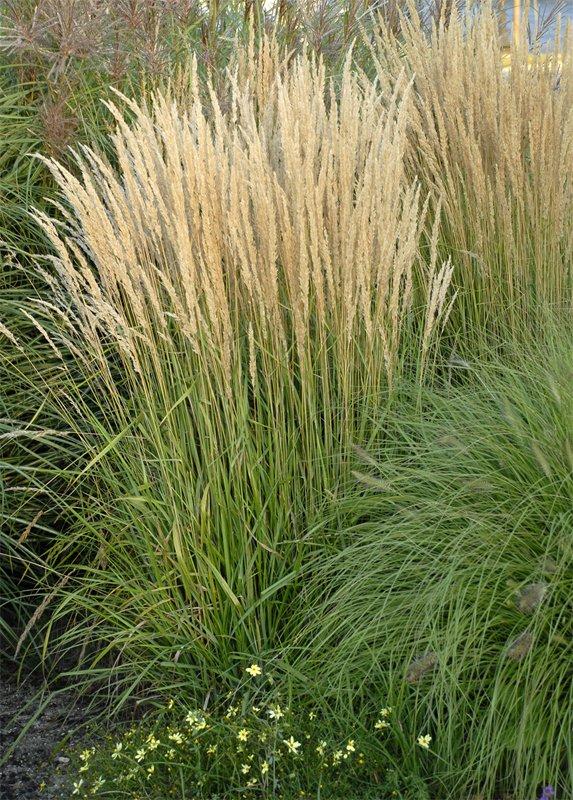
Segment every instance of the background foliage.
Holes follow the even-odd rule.
[[[392,765],[400,792],[404,776],[440,795],[516,793],[520,800],[553,783],[566,797],[571,788],[571,553],[573,224],[573,63],[570,30],[540,59],[526,30],[511,52],[511,70],[500,66],[507,46],[498,9],[461,17],[453,4],[249,2],[28,0],[1,4],[0,197],[0,512],[3,654],[84,688],[116,710],[174,695],[197,704],[237,686],[246,657],[272,658],[277,684],[304,709],[320,705],[333,731],[346,718],[363,734],[380,708],[391,704],[398,713]],[[371,758],[386,765],[389,751],[380,736]],[[433,735],[432,753],[414,743],[423,732]]]

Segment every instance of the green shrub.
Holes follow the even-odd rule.
[[[377,696],[392,704],[410,736],[422,728],[432,734],[439,760],[433,764],[442,796],[457,798],[477,791],[488,799],[504,789],[520,798],[533,797],[542,783],[555,785],[565,798],[573,793],[571,646],[573,629],[573,342],[566,319],[561,330],[543,344],[533,344],[485,363],[458,364],[450,368],[452,385],[407,396],[384,420],[387,438],[383,450],[372,458],[363,454],[356,473],[358,482],[343,509],[349,523],[342,534],[336,529],[329,545],[318,550],[307,606],[313,610],[301,668],[342,704],[361,714]]]

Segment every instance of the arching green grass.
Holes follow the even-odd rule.
[[[312,614],[301,667],[346,708],[362,714],[373,702],[393,706],[407,734],[431,733],[435,755],[427,764],[447,797],[458,798],[474,791],[493,798],[502,788],[520,798],[532,797],[543,782],[558,786],[565,797],[573,791],[572,731],[573,463],[573,338],[562,332],[545,342],[485,363],[456,368],[447,387],[406,397],[396,412],[385,419],[387,445],[357,465],[355,486],[342,510],[347,516],[343,536],[338,529],[329,543],[316,554],[307,604]]]

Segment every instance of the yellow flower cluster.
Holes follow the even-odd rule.
[[[80,756],[82,774],[74,785],[73,794],[89,800],[92,795],[99,795],[104,784],[103,794],[114,796],[114,783],[122,796],[133,798],[144,796],[164,781],[180,781],[181,769],[189,771],[190,796],[203,793],[209,782],[210,766],[216,764],[218,773],[222,767],[243,792],[249,789],[266,792],[278,781],[283,785],[305,773],[308,765],[319,779],[334,767],[340,769],[344,764],[362,766],[365,762],[363,753],[359,753],[356,738],[349,738],[337,744],[316,737],[318,713],[314,710],[295,715],[288,706],[281,704],[275,692],[263,700],[261,684],[248,688],[239,702],[237,692],[229,693],[227,707],[219,715],[196,709],[185,709],[180,713],[185,723],[143,733],[134,727],[118,741],[110,741],[111,759],[107,765],[115,764],[121,772],[111,779],[107,776],[89,777],[94,749],[83,751]],[[258,663],[252,663],[243,670],[253,679],[261,677],[264,671]],[[175,701],[171,698],[164,704],[167,711],[177,708]],[[390,709],[381,709],[381,720],[390,714]],[[246,800],[253,795],[247,793],[240,796]],[[270,676],[265,673],[265,681],[269,682]]]
[[[295,740],[293,736],[291,735],[288,740],[283,739],[283,743],[284,743],[288,751],[296,755],[301,746],[301,743]]]
[[[186,722],[193,732],[197,733],[206,729],[207,727],[207,722],[204,716],[200,712],[194,711],[189,711],[186,716]]]
[[[388,721],[388,717],[392,714],[392,707],[385,707],[380,710],[378,718],[374,725],[375,730],[383,730],[391,727]]]
[[[280,705],[274,705],[269,708],[267,713],[271,719],[278,721],[285,716],[285,712],[281,709]]]

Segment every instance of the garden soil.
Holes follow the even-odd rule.
[[[39,685],[30,680],[19,684],[8,665],[2,663],[0,689],[0,800],[52,800],[69,797],[67,773],[70,764],[68,749],[78,745],[78,740],[74,741],[73,732],[86,721],[86,710],[76,703],[72,694],[68,692],[53,694],[48,700],[46,695],[42,701]]]

